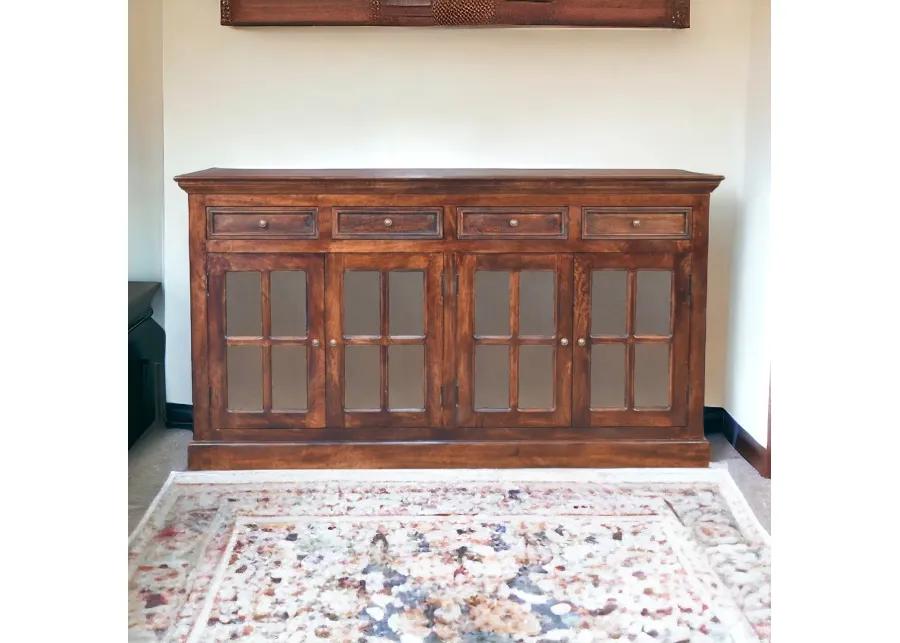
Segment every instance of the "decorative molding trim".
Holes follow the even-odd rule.
[[[672,0],[671,13],[672,26],[676,28],[690,28],[690,0]]]
[[[771,470],[768,449],[762,447],[736,422],[723,407],[704,407],[704,433],[708,435],[722,433],[743,457],[766,478],[771,478]],[[193,405],[187,404],[166,403],[165,427],[193,430]]]
[[[771,468],[769,451],[757,443],[755,439],[735,421],[733,417],[722,407],[704,407],[704,431],[706,435],[722,433],[741,455],[765,478],[771,478]],[[166,428],[193,429],[193,406],[186,404],[166,403]]]
[[[165,408],[166,412],[165,421],[166,428],[173,428],[193,430],[193,406],[189,404],[185,404],[167,403]]]
[[[227,26],[232,24],[231,4],[230,0],[220,0],[220,24]]]
[[[770,455],[767,448],[761,446],[746,430],[742,428],[723,407],[704,407],[704,431],[706,435],[717,433],[722,433],[743,458],[765,478],[771,479]]]

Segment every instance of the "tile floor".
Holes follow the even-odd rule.
[[[129,451],[129,534],[133,530],[172,470],[185,470],[187,463],[187,447],[192,435],[190,431],[178,429],[167,429],[159,425],[153,425]],[[709,437],[712,446],[712,461],[725,462],[732,476],[763,526],[770,531],[770,503],[771,481],[761,477],[755,469],[747,463],[722,435],[713,435]]]

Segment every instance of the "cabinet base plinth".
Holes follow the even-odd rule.
[[[613,440],[577,442],[569,441],[523,441],[314,443],[280,442],[252,443],[217,442],[192,442],[189,446],[189,470],[311,469],[446,468],[508,468],[557,467],[610,468],[637,467],[707,467],[711,450],[708,442],[703,438],[695,440]]]

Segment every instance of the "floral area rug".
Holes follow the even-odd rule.
[[[129,640],[134,641],[279,641],[529,643],[552,641],[722,642],[769,641],[770,624],[770,541],[724,468],[670,470],[280,471],[173,473],[129,541]]]

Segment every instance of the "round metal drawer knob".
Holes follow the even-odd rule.
[[[560,345],[565,346],[566,346],[569,344],[569,340],[566,338],[561,338],[560,341]]]
[[[311,345],[314,349],[315,348],[319,347],[320,343],[321,342],[317,339],[312,339],[311,341]]]
[[[510,227],[518,227],[519,223],[518,219],[510,219],[509,222],[508,221]]]
[[[632,227],[636,228],[640,227],[641,223],[640,220],[636,219],[632,221]]]
[[[586,346],[587,343],[585,338],[579,338],[577,341],[578,346],[582,347]]]
[[[329,346],[333,347],[337,346],[338,343],[336,339],[332,339],[330,340],[329,341]]]
[[[385,218],[383,222],[385,227],[391,227],[393,224],[393,222],[391,218]]]
[[[257,225],[260,229],[264,229],[268,228],[268,221],[264,219],[260,219]]]

